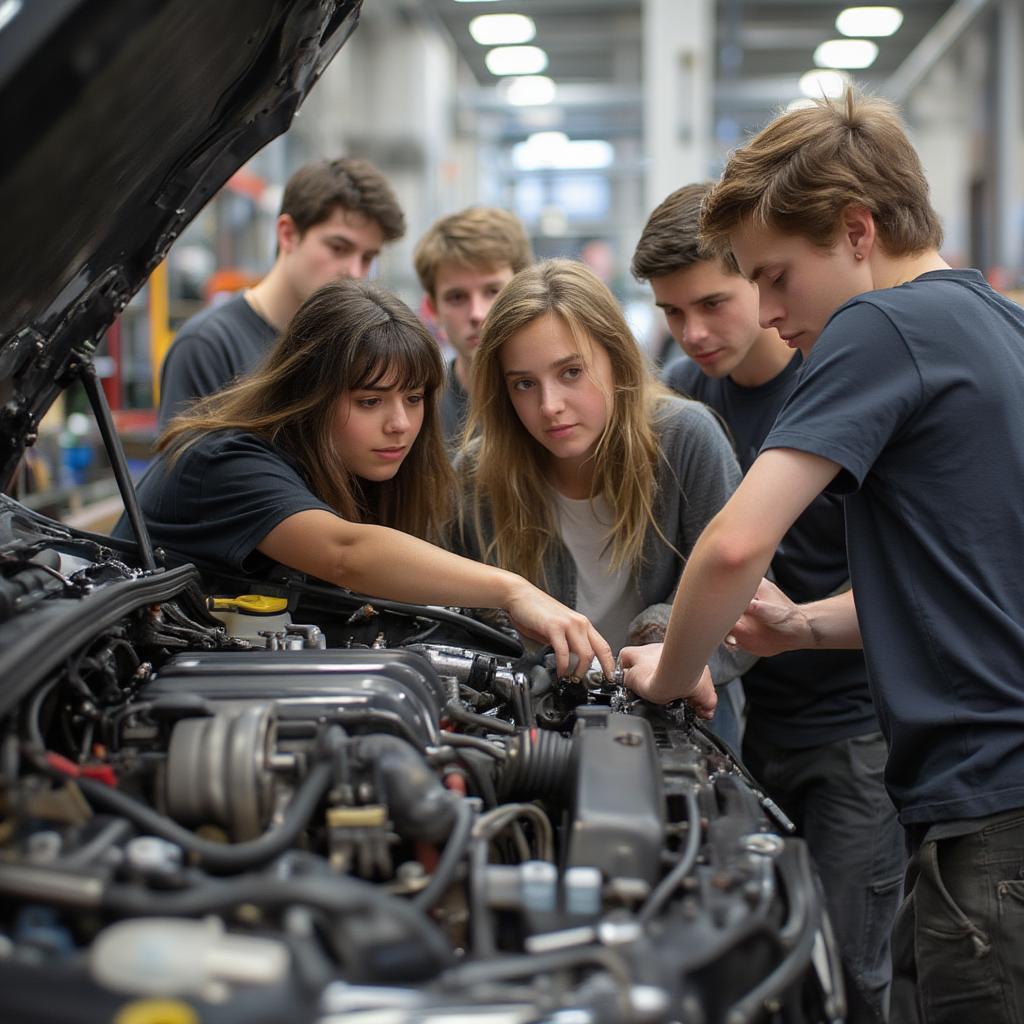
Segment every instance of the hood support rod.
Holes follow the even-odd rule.
[[[124,454],[105,395],[97,379],[92,361],[80,355],[78,374],[82,382],[98,425],[105,449],[110,459],[116,483],[136,539],[143,568],[151,573],[157,569],[153,553],[151,540],[138,503],[137,497]]]

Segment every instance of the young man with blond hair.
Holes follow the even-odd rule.
[[[849,974],[871,1007],[859,1006],[848,1021],[878,1020],[884,1015],[891,973],[889,934],[899,898],[899,885],[904,862],[903,835],[882,779],[887,750],[872,703],[864,657],[852,651],[791,651],[762,659],[743,674],[747,711],[742,750],[747,767],[797,825],[820,872],[832,924]],[[743,472],[748,471],[786,399],[797,383],[803,356],[783,343],[775,329],[758,323],[758,291],[729,260],[708,252],[701,244],[698,227],[701,204],[713,186],[699,182],[676,190],[652,212],[637,244],[631,267],[636,279],[649,282],[673,338],[688,358],[669,364],[662,377],[674,389],[711,407],[729,428]],[[834,495],[818,495],[787,532],[771,562],[774,579],[786,594],[801,602],[823,598],[849,586],[842,499]]]
[[[804,648],[827,650],[863,645],[880,722],[890,747],[885,781],[907,832],[911,854],[904,901],[894,929],[893,1020],[1018,1022],[1024,1018],[1024,578],[1018,558],[1024,547],[1024,514],[1020,491],[1024,473],[1024,310],[993,291],[976,270],[952,270],[939,254],[941,231],[920,162],[891,104],[850,93],[843,99],[783,114],[732,156],[702,210],[701,237],[713,253],[731,252],[743,274],[759,287],[760,320],[805,356],[799,380],[740,488],[699,539],[683,575],[663,648],[628,648],[621,653],[630,687],[657,701],[685,695],[699,705],[713,704],[704,662],[724,636],[760,655]],[[812,500],[824,489],[844,496],[852,592],[800,606],[758,585],[781,539]]]
[[[435,316],[455,354],[448,367],[448,383],[442,398],[441,414],[446,439],[451,446],[457,442],[465,422],[468,405],[469,373],[484,319],[501,289],[520,271],[534,262],[531,247],[521,220],[505,210],[489,207],[471,207],[437,220],[417,243],[414,256],[415,267],[431,313]]]
[[[195,399],[214,393],[257,366],[303,302],[323,284],[343,278],[365,279],[384,243],[399,239],[405,232],[405,218],[391,187],[378,169],[364,159],[344,158],[318,161],[303,166],[287,181],[276,225],[277,254],[273,266],[264,278],[243,294],[197,314],[181,327],[165,358],[161,372],[161,390],[158,421],[161,430]]]

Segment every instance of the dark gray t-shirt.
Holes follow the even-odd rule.
[[[177,334],[162,365],[158,427],[161,432],[173,417],[184,410],[195,399],[217,392],[237,378],[255,368],[267,354],[278,336],[276,330],[256,313],[240,294],[218,306],[205,310],[186,321]]]
[[[309,509],[333,510],[310,491],[299,464],[280,447],[252,434],[228,430],[205,435],[170,466],[166,456],[160,456],[147,470],[137,486],[141,509],[154,545],[165,548],[176,561],[194,561],[202,566],[258,576],[273,564],[255,548],[272,529],[293,514]],[[133,536],[123,515],[112,534],[128,539]]]
[[[878,722],[872,705],[864,657],[857,651],[796,651],[761,659],[743,674],[748,707],[747,730],[785,749],[802,749],[878,731]],[[683,359],[669,365],[662,376],[669,386],[708,405],[720,415],[731,433],[743,473],[748,471],[797,380],[802,360],[798,352],[775,378],[757,387],[741,387],[729,378],[715,379],[704,374],[693,360]],[[787,595],[801,603],[827,597],[845,584],[849,577],[842,498],[825,493],[814,500],[783,538],[771,564],[774,580]]]
[[[441,396],[440,409],[441,421],[445,443],[451,451],[458,447],[468,415],[469,397],[456,376],[454,360],[448,362],[446,383]]]
[[[838,309],[820,336],[764,447],[802,450],[837,462],[842,469],[828,489],[845,496],[849,561],[868,667],[880,721],[891,748],[885,780],[904,824],[970,819],[1024,806],[1024,414],[1024,310],[992,291],[978,271],[935,271],[895,288],[863,294]]]

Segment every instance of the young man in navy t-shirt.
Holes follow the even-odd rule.
[[[325,283],[348,278],[365,279],[385,243],[403,237],[406,219],[388,182],[377,168],[361,158],[318,160],[299,168],[287,181],[275,227],[277,250],[273,267],[256,285],[220,305],[205,309],[182,324],[162,364],[158,425],[161,432],[195,400],[216,393],[261,364],[302,303]]]
[[[743,674],[748,708],[742,755],[748,767],[797,825],[820,872],[830,916],[846,966],[877,1017],[863,1008],[850,1021],[882,1018],[891,974],[889,939],[905,859],[903,833],[882,780],[887,750],[872,703],[864,658],[860,651],[841,651],[793,651],[762,659]],[[671,387],[712,407],[732,436],[743,471],[747,472],[798,379],[802,356],[782,342],[776,330],[758,323],[758,290],[729,261],[705,252],[698,237],[699,206],[712,185],[703,182],[676,190],[652,212],[631,261],[635,278],[648,281],[672,335],[687,357],[669,364],[662,377]],[[826,597],[849,587],[842,499],[834,495],[817,495],[784,536],[771,562],[774,580],[790,598],[802,602]]]
[[[656,701],[684,695],[705,706],[714,702],[704,667],[708,652],[728,634],[760,655],[807,647],[825,650],[863,645],[880,724],[890,746],[885,781],[911,841],[906,898],[894,928],[894,1020],[1018,1022],[1024,1018],[1024,577],[1019,556],[1024,547],[1024,310],[994,292],[978,272],[952,270],[940,256],[941,232],[920,163],[891,104],[849,93],[845,99],[783,114],[733,155],[701,211],[701,238],[713,253],[731,252],[743,274],[759,287],[760,321],[804,354],[800,379],[738,491],[698,541],[682,578],[664,646],[623,650],[628,685]],[[758,586],[780,540],[816,495],[825,490],[844,495],[852,592],[799,607]]]

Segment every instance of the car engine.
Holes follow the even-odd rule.
[[[682,706],[654,707],[594,670],[558,679],[549,653],[525,650],[512,629],[463,610],[400,605],[293,578],[268,587],[272,614],[246,598],[246,581],[218,581],[215,602],[195,567],[139,569],[130,546],[60,527],[3,497],[0,519],[0,1019],[21,1022],[311,1021],[365,1024],[678,1022],[830,1022],[846,1016],[842,978],[815,876],[802,843],[729,750]]]

